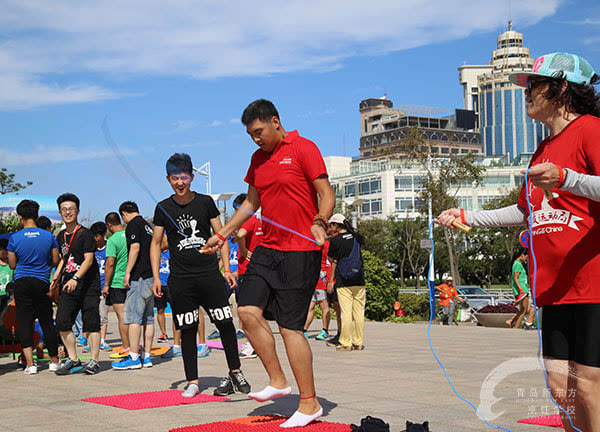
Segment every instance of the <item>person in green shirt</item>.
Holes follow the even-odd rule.
[[[513,263],[511,279],[512,283],[513,293],[516,299],[516,303],[519,307],[520,311],[512,319],[507,321],[508,326],[511,328],[519,328],[526,314],[527,316],[527,320],[525,324],[525,329],[528,330],[533,328],[532,322],[534,315],[534,308],[529,300],[530,294],[528,282],[528,277],[524,265],[528,258],[528,249],[523,249],[519,251],[517,256]]]
[[[123,283],[128,260],[128,255],[125,232],[125,228],[122,226],[119,214],[115,212],[106,214],[105,221],[108,230],[112,235],[107,239],[106,250],[105,277],[102,293],[106,298],[106,305],[112,305],[118,318],[119,324],[119,330],[122,341],[122,348],[110,356],[116,358],[126,357],[129,353],[130,344],[128,334],[128,325],[124,323],[124,318],[123,313],[127,290]]]
[[[9,267],[8,262],[8,253],[7,249],[8,243],[8,239],[4,238],[0,240],[0,304],[7,294],[6,291],[6,287],[13,279],[14,271]]]

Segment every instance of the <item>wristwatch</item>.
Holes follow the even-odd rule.
[[[72,279],[78,282],[82,280],[76,275],[73,275]]]

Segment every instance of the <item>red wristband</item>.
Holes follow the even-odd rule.
[[[564,180],[564,172],[561,166],[554,164],[558,169],[559,171],[559,181],[557,185],[555,187],[556,189],[560,188],[563,184]]]
[[[466,213],[464,209],[462,207],[460,210],[460,214],[461,222],[462,224],[466,225]]]
[[[215,232],[215,234],[218,238],[224,242],[226,241],[226,238],[225,238],[220,234],[217,232]]]
[[[228,270],[224,270],[224,273],[232,273],[232,271]]]

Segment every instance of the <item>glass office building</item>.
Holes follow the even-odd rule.
[[[524,46],[523,34],[512,30],[512,25],[509,21],[508,30],[497,37],[497,49],[493,51],[491,64],[479,66],[464,65],[459,68],[460,80],[465,89],[465,107],[469,107],[477,112],[477,129],[481,136],[483,154],[491,157],[506,156],[511,160],[518,158],[523,153],[532,153],[543,139],[549,136],[549,130],[540,123],[527,117],[524,88],[512,84],[507,77],[514,72],[531,70],[534,60],[530,55],[529,48]]]

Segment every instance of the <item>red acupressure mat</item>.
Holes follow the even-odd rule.
[[[151,392],[126,394],[87,398],[81,400],[83,401],[100,404],[130,410],[136,410],[188,404],[223,401],[229,401],[229,398],[222,397],[203,394],[200,394],[192,398],[182,398],[182,390],[165,390]]]
[[[529,418],[518,420],[518,423],[537,425],[562,428],[563,426],[562,419],[561,421],[560,415],[552,415]]]
[[[280,428],[279,425],[288,419],[285,417],[272,415],[270,416],[256,416],[241,418],[225,421],[171,429],[170,432],[281,432],[282,430],[289,431],[318,432],[350,432],[352,428],[348,425],[339,423],[333,423],[318,421],[312,423],[304,427],[300,427],[285,429]]]

